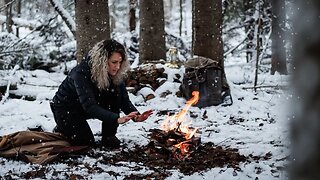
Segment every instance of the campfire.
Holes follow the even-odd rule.
[[[200,143],[200,137],[198,133],[198,128],[191,127],[192,121],[186,117],[186,115],[190,107],[198,102],[199,98],[199,92],[197,91],[192,92],[193,97],[187,101],[186,106],[178,113],[172,116],[167,115],[166,119],[164,121],[161,125],[161,129],[151,129],[151,137],[152,141],[150,144],[156,148],[153,149],[158,149],[159,152],[150,152],[153,153],[157,153],[165,151],[172,154],[173,157],[181,160],[188,157],[192,152],[196,150]]]

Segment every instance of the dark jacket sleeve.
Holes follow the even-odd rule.
[[[95,88],[89,76],[84,73],[78,71],[72,74],[71,77],[73,79],[75,88],[81,105],[82,107],[85,111],[90,117],[91,118],[95,118],[103,121],[108,123],[108,122],[113,124],[117,123],[117,119],[119,118],[119,114],[109,111],[98,105],[95,94],[94,88]]]
[[[120,88],[121,100],[121,110],[126,114],[128,114],[134,111],[138,111],[132,103],[129,98],[129,96],[126,88],[124,84],[122,84],[124,83],[120,84]]]

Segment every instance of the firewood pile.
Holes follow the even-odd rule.
[[[126,83],[127,87],[131,87],[134,88],[133,93],[139,92],[138,91],[144,87],[149,87],[155,90],[164,83],[167,79],[167,74],[164,73],[164,68],[156,68],[156,66],[152,64],[153,65],[147,65],[132,69],[133,70],[129,71],[128,76]]]
[[[180,131],[174,130],[168,131],[168,132],[158,129],[152,129],[150,130],[151,134],[150,136],[151,138],[151,142],[149,143],[150,151],[147,152],[152,156],[163,156],[162,153],[165,152],[167,156],[178,160],[182,160],[188,158],[197,148],[200,144],[201,140],[200,137],[193,136],[189,139],[185,138],[186,134]]]
[[[129,92],[130,92],[136,95],[138,94],[142,95],[145,100],[146,101],[147,101],[154,98],[155,96],[155,90],[157,89],[167,81],[168,77],[169,76],[165,73],[165,69],[163,67],[159,68],[154,64],[148,64],[146,65],[131,69],[132,70],[128,72],[128,77],[126,81],[126,86]],[[181,79],[180,81],[181,75],[179,74],[175,74],[174,81],[175,82],[181,83]],[[167,92],[167,94],[162,94],[159,96],[163,97],[173,92]]]

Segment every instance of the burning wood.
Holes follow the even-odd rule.
[[[160,149],[161,152],[165,150],[172,153],[173,157],[179,159],[183,159],[187,157],[195,150],[196,150],[199,145],[201,140],[197,133],[198,128],[194,128],[190,127],[191,123],[185,116],[189,109],[192,105],[197,103],[199,98],[199,92],[195,91],[192,93],[193,97],[186,103],[186,107],[181,111],[177,114],[172,116],[168,116],[162,124],[161,126],[163,130],[155,129],[151,129],[151,136],[152,140],[151,146],[154,146],[155,149]]]
[[[151,150],[150,153],[163,153],[169,155],[171,154],[172,157],[181,160],[188,157],[191,153],[195,151],[200,144],[200,138],[198,137],[193,136],[192,138],[188,139],[184,138],[187,136],[183,133],[175,130],[168,131],[168,132],[158,129],[151,129],[151,138],[152,140],[150,144],[149,142],[149,147],[155,150]]]

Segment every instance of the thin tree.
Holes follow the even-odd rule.
[[[182,30],[183,16],[183,0],[179,0],[180,12],[179,10],[180,15],[179,28],[179,35],[181,38],[182,34]]]
[[[8,33],[10,33],[14,30],[12,28],[13,22],[12,18],[13,16],[12,9],[12,5],[14,1],[9,0],[5,0],[5,4],[6,8],[5,7],[6,17],[6,29]]]
[[[164,29],[164,15],[163,0],[140,0],[140,28],[139,51],[139,63],[142,63],[150,61],[157,61],[161,59],[166,60],[165,34]]]
[[[135,16],[136,10],[136,6],[137,0],[129,0],[129,29],[130,31],[134,31],[136,28],[136,14]]]
[[[246,49],[246,58],[247,62],[250,62],[252,60],[253,54],[253,50],[254,44],[253,42],[254,38],[255,20],[253,16],[254,12],[255,12],[254,5],[254,0],[244,0],[244,5],[245,23],[245,33],[247,34]]]
[[[286,58],[285,37],[285,22],[286,24],[285,17],[285,1],[281,0],[271,0],[272,10],[272,33],[271,35],[272,43],[271,72],[272,76],[273,75],[277,72],[281,74],[288,74],[287,69],[286,62]]]
[[[21,16],[21,0],[17,0],[17,6],[16,4],[17,13],[17,17],[20,18]],[[18,38],[20,34],[19,33],[19,26],[17,26],[16,29],[16,35]]]
[[[87,52],[92,48],[94,44],[104,39],[109,39],[110,37],[109,11],[108,6],[108,0],[88,0],[84,1],[80,0],[75,2],[76,27],[77,52],[77,60],[80,62],[84,57]]]
[[[109,2],[111,1],[109,9],[109,13],[110,25],[110,32],[113,32],[116,27],[116,13],[117,9],[116,4],[118,3],[117,0],[110,0]]]

